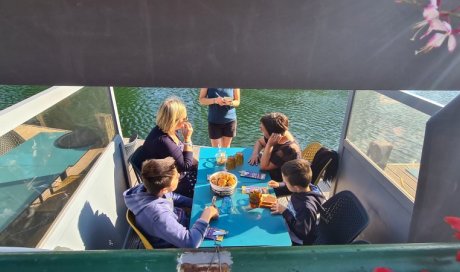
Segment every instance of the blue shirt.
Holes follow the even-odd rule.
[[[209,105],[208,118],[208,122],[218,124],[225,124],[236,120],[236,109],[231,106],[221,106],[217,104]],[[233,94],[233,89],[229,88],[208,88],[207,94],[207,98],[227,97],[231,97],[233,99],[234,95]]]

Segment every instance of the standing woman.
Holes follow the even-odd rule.
[[[208,118],[208,131],[212,146],[215,147],[219,146],[224,147],[230,147],[232,140],[236,135],[237,120],[236,115],[236,109],[234,109],[240,105],[240,89],[238,88],[233,89],[223,88],[200,88],[200,94],[199,101],[201,105],[209,105]]]
[[[192,125],[188,122],[187,113],[184,103],[178,97],[170,97],[164,101],[157,112],[156,121],[156,125],[151,131],[147,137],[143,145],[144,151],[144,156],[143,160],[154,159],[163,159],[167,157],[173,157],[177,168],[180,174],[180,180],[177,189],[173,192],[189,197],[193,197],[194,187],[196,181],[197,165],[193,158],[193,148],[191,138],[193,131]],[[184,141],[182,142],[179,137],[178,132],[182,135]]]

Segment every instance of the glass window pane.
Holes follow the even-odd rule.
[[[447,104],[457,96],[460,94],[460,91],[406,91],[409,93],[417,95],[440,104],[444,106]]]
[[[348,129],[347,134],[347,139],[355,145],[368,159],[374,163],[376,167],[381,169],[391,181],[411,199],[415,199],[415,195],[426,123],[430,116],[418,111],[395,100],[373,91],[357,91],[355,96]]]
[[[113,114],[107,87],[85,87],[77,92],[0,137],[0,246],[17,246],[34,247],[39,241],[76,189],[98,156],[115,134]]]

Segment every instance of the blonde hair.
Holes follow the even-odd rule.
[[[177,126],[181,119],[186,117],[186,109],[184,103],[177,97],[168,97],[162,104],[159,109],[157,113],[156,122],[157,126],[164,132],[167,133]]]

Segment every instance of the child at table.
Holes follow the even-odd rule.
[[[285,163],[281,168],[282,177],[287,187],[292,193],[290,200],[286,207],[277,202],[271,206],[272,214],[282,214],[289,228],[289,232],[293,245],[311,245],[316,238],[317,218],[320,209],[322,209],[322,203],[325,199],[320,193],[312,191],[309,186],[311,181],[312,175],[310,164],[307,160],[301,159],[296,159]]]
[[[179,247],[180,248],[197,248],[203,240],[211,219],[219,217],[218,211],[214,206],[206,207],[202,213],[201,217],[188,230],[189,218],[181,207],[191,208],[192,204],[192,199],[172,192],[177,188],[180,175],[175,165],[175,161],[171,156],[164,159],[153,159],[144,162],[142,168],[142,177],[143,183],[124,192],[124,197],[126,205],[134,214],[136,224],[155,248]]]

